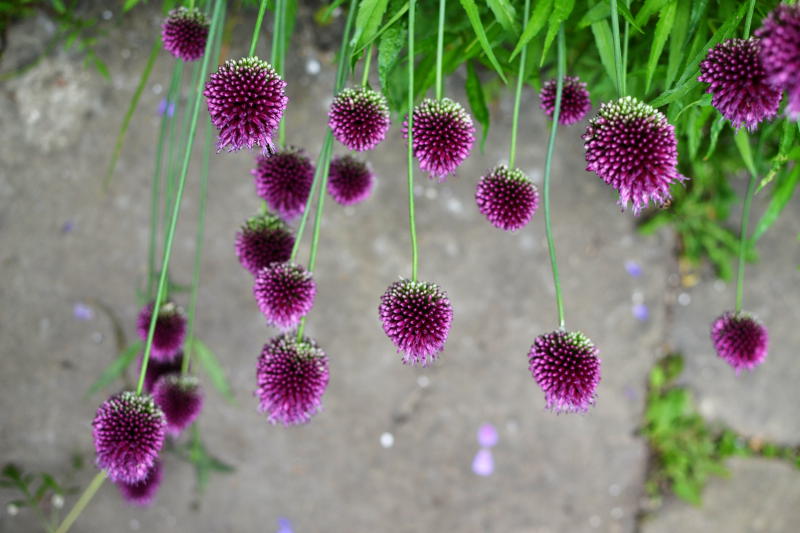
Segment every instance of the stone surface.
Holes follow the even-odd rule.
[[[253,153],[213,154],[197,333],[219,356],[236,394],[236,405],[227,404],[210,388],[199,424],[208,450],[238,469],[231,475],[214,475],[196,510],[192,467],[167,453],[163,488],[153,508],[127,508],[112,486],[103,487],[76,524],[75,531],[271,531],[286,517],[297,531],[484,531],[491,532],[634,531],[647,458],[646,444],[635,434],[642,412],[646,371],[664,351],[664,341],[697,353],[689,359],[712,368],[713,378],[691,386],[707,389],[726,420],[748,432],[796,440],[797,368],[789,356],[798,339],[790,304],[797,301],[796,254],[785,248],[786,233],[797,226],[797,210],[764,239],[762,264],[750,269],[748,299],[771,327],[774,349],[762,371],[738,380],[711,355],[705,324],[725,307],[710,280],[694,289],[687,315],[677,306],[674,332],[667,332],[668,276],[676,270],[670,233],[645,238],[635,233],[633,216],[619,211],[611,190],[583,169],[581,124],[561,130],[553,172],[553,222],[566,304],[567,327],[584,331],[600,348],[604,371],[596,407],[584,415],[555,415],[544,410],[544,397],[528,373],[526,356],[534,337],[558,327],[541,211],[516,235],[497,231],[478,213],[473,196],[479,175],[507,157],[512,97],[507,93],[492,107],[493,124],[485,154],[477,151],[447,183],[438,184],[416,171],[416,189],[421,278],[439,283],[454,302],[455,320],[445,352],[431,369],[405,368],[379,327],[378,298],[398,276],[409,276],[405,156],[396,116],[387,142],[367,155],[379,178],[372,199],[347,209],[327,200],[317,272],[318,296],[307,330],[331,357],[331,381],[322,412],[307,426],[288,429],[267,425],[253,397],[255,362],[263,342],[276,333],[266,327],[251,294],[251,276],[238,265],[232,246],[236,229],[259,208],[250,174]],[[134,10],[102,50],[113,82],[80,68],[80,58],[60,53],[7,84],[0,98],[0,112],[13,127],[0,131],[0,262],[4,267],[0,285],[0,402],[3,406],[0,455],[32,471],[48,471],[80,488],[95,474],[91,467],[72,473],[68,459],[77,452],[92,462],[90,420],[108,390],[88,398],[83,393],[135,332],[136,291],[145,281],[150,187],[159,119],[155,111],[168,86],[171,59],[162,53],[135,116],[109,193],[100,185],[122,116],[143,67],[158,21],[155,10]],[[288,142],[316,157],[321,145],[334,73],[328,33],[315,31],[306,12],[289,64]],[[532,90],[523,98],[518,165],[540,184],[547,128]],[[200,150],[194,156],[174,250],[173,278],[190,282]],[[498,426],[500,441],[493,449],[495,473],[478,477],[469,468],[478,449],[475,433],[484,421]],[[0,515],[0,531],[31,531],[36,526],[30,512]],[[230,54],[243,53],[248,32],[238,27]],[[90,306],[94,316],[73,316],[76,302]],[[641,322],[632,311],[647,304],[650,318]],[[643,274],[633,278],[624,265],[634,260]],[[464,100],[456,75],[451,95]],[[22,49],[10,48],[6,58],[24,57]]]

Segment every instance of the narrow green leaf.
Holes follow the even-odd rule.
[[[646,78],[646,84],[645,93],[649,92],[652,80],[666,41],[669,36],[675,21],[677,2],[673,1],[668,4],[660,11],[659,20],[656,27],[651,47],[647,65]]]
[[[712,125],[710,132],[710,143],[706,153],[703,160],[708,160],[715,151],[719,136],[727,120],[720,114],[715,120]]]
[[[127,12],[137,5],[141,0],[125,0],[125,2],[123,6],[123,13]]]
[[[608,21],[603,21],[592,24],[591,28],[594,35],[597,48],[602,63],[609,77],[615,86],[617,85],[617,73],[615,67],[613,37]]]
[[[388,4],[388,0],[361,0],[355,24],[356,29],[351,42],[351,46],[353,50],[358,49],[367,41],[372,41],[380,26]]]
[[[490,125],[490,115],[486,104],[485,95],[480,80],[477,75],[472,62],[468,60],[467,65],[467,77],[465,85],[465,89],[472,114],[482,127],[481,147],[479,148],[483,151]]]
[[[752,176],[753,175],[757,174],[757,170],[755,166],[751,149],[749,137],[745,129],[741,129],[734,135],[734,140],[741,157],[746,167]]]
[[[637,24],[641,27],[645,26],[649,20],[650,17],[661,10],[667,3],[673,0],[645,0],[644,4],[637,13],[635,20]]]
[[[86,395],[90,396],[97,392],[121,376],[134,360],[143,347],[142,341],[136,341],[123,350],[117,357],[103,372],[100,376],[88,389]]]
[[[485,54],[503,82],[507,84],[507,80],[489,42],[484,28],[479,15],[478,9],[474,0],[459,0],[464,9],[469,19],[475,33]]]
[[[605,1],[597,3],[585,12],[579,21],[577,27],[580,29],[588,27],[597,22],[607,19],[610,15],[610,10],[609,3]]]
[[[230,385],[225,376],[224,371],[216,356],[205,343],[195,337],[193,337],[186,342],[192,345],[188,348],[193,350],[193,352],[209,378],[213,387],[229,402],[234,403],[235,399]]]
[[[545,39],[540,61],[540,66],[542,65],[549,49],[562,23],[568,19],[574,7],[575,0],[559,0],[554,6],[553,12],[550,14],[548,29]]]
[[[791,173],[783,179],[779,178],[778,182],[774,189],[769,205],[756,226],[751,238],[753,242],[757,241],[769,228],[777,219],[792,197],[800,179],[800,165],[796,165]]]
[[[394,69],[398,62],[400,55],[404,48],[406,36],[406,29],[404,25],[398,25],[390,27],[382,36],[379,42],[377,59],[379,76],[381,87],[385,89],[388,85],[387,80],[390,72]]]
[[[689,22],[691,0],[678,0],[676,10],[675,19],[670,38],[670,46],[668,52],[668,65],[664,85],[665,90],[671,88],[686,52],[684,47],[687,41],[687,29]]]
[[[51,0],[51,2],[55,10],[60,14],[61,14],[65,13],[66,9],[66,8],[62,0]]]
[[[505,31],[511,33],[515,36],[519,35],[519,26],[517,23],[516,18],[517,14],[515,9],[508,0],[487,0],[488,5],[494,14],[497,21]]]
[[[789,120],[785,120],[778,153],[772,159],[772,163],[770,171],[761,181],[756,190],[756,194],[772,181],[783,166],[789,159],[789,155],[790,149],[794,146],[795,130],[793,123]]]
[[[624,0],[617,0],[618,11],[629,23],[632,28],[640,33],[645,33],[642,29],[636,22],[629,8]]]
[[[553,4],[553,0],[539,0],[534,7],[533,11],[513,52],[509,59],[512,60],[520,53],[523,47],[529,43],[531,39],[537,35],[545,26]]]
[[[95,67],[100,74],[109,82],[111,78],[110,73],[107,66],[104,61],[103,61],[98,57],[92,54],[92,61]]]

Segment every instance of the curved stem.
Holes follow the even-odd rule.
[[[369,74],[373,48],[373,44],[370,44],[366,52],[365,60],[363,69],[362,76],[361,86],[365,88],[368,84]]]
[[[271,54],[270,61],[273,67],[279,75],[282,75],[279,62],[280,60],[280,41],[281,11],[284,0],[275,0],[275,4],[273,16],[273,33],[271,47]]]
[[[285,69],[285,61],[287,37],[286,32],[286,16],[287,0],[280,0],[279,23],[279,31],[280,37],[279,46],[278,61],[280,68],[280,75],[284,77]],[[280,147],[285,147],[286,127],[285,117],[283,117],[279,124],[278,133],[278,142]]]
[[[248,56],[252,57],[255,53],[256,47],[259,37],[260,31],[264,16],[267,4],[267,0],[261,0],[259,10],[254,29],[251,40]]]
[[[313,200],[316,196],[316,191],[318,187],[323,166],[322,163],[325,157],[324,154],[332,149],[332,134],[327,134],[324,140],[315,170],[311,188],[295,235],[295,239],[289,261],[290,263],[294,263],[302,240]]]
[[[614,52],[617,81],[617,88],[620,97],[624,96],[626,92],[625,74],[622,60],[620,35],[619,26],[617,0],[609,0],[611,13],[612,29],[614,44]]]
[[[516,88],[512,121],[512,126],[509,159],[509,168],[513,169],[515,165],[516,150],[518,123],[522,89],[524,83],[525,73],[525,67],[527,55],[527,45],[521,49],[520,57],[517,84]],[[530,5],[530,0],[525,0],[523,16],[523,21],[527,21]]]
[[[408,139],[407,148],[408,197],[409,213],[409,228],[412,251],[412,281],[416,281],[418,268],[418,251],[415,220],[414,191],[413,182],[414,178],[413,167],[413,118],[414,96],[414,34],[415,0],[409,0],[408,21],[408,108]],[[437,67],[437,76],[440,76],[441,69]],[[441,88],[437,85],[437,99]],[[444,5],[444,0],[442,0],[440,6]],[[442,18],[440,15],[440,23]]]
[[[88,504],[102,485],[107,475],[104,470],[97,473],[90,483],[81,495],[76,503],[55,531],[55,533],[66,533]]]
[[[561,104],[566,58],[563,24],[559,29],[558,36],[558,71],[556,99],[546,157],[544,172],[543,195],[545,227],[556,298],[559,328],[563,329],[565,325],[563,300],[551,223],[550,192],[551,170]]]
[[[746,17],[744,32],[744,39],[748,39],[750,35],[750,31],[751,27],[755,4],[755,0],[750,0]]]
[[[208,69],[213,39],[208,39],[202,61],[201,72],[194,90],[191,114],[191,122],[187,138],[183,162],[178,183],[178,187],[165,242],[161,269],[156,298],[153,307],[137,389],[137,394],[141,394],[144,384],[144,380],[152,348],[154,334],[161,303],[166,291],[167,281],[167,276],[177,221],[179,217],[185,183],[188,172],[197,125],[201,101],[199,97],[202,91]],[[209,35],[216,35],[221,12],[225,0],[216,0],[210,28]]]
[[[749,240],[747,236],[747,231],[751,205],[754,194],[757,178],[756,173],[751,173],[745,198],[743,205],[739,251],[737,279],[736,300],[736,311],[738,312],[742,310],[744,280],[746,251]]]
[[[441,100],[443,96],[442,64],[443,58],[443,39],[445,14],[446,0],[439,0],[439,7],[438,29],[437,40],[436,71],[436,99]],[[409,20],[412,21],[414,15],[409,15]],[[412,9],[410,4],[409,6],[409,11]],[[409,24],[409,28],[413,28],[413,26]],[[413,58],[413,54],[409,56]]]

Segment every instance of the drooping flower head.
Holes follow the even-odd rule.
[[[768,333],[766,328],[753,316],[748,313],[727,311],[720,316],[713,322],[711,329],[711,338],[715,349],[718,355],[734,368],[738,375],[743,369],[751,370],[762,363],[767,356],[768,346]]]
[[[160,361],[151,357],[148,363],[143,384],[143,390],[147,393],[152,393],[153,388],[158,380],[163,376],[170,374],[176,374],[180,372],[183,359],[183,351],[179,351],[175,357],[165,361]],[[143,362],[143,357],[139,357],[139,363],[138,370],[141,371],[141,365]]]
[[[284,262],[289,260],[295,240],[287,225],[278,217],[271,213],[263,213],[250,218],[236,235],[235,246],[236,255],[241,265],[255,276],[260,270],[274,262]]]
[[[99,407],[92,424],[97,466],[106,470],[111,480],[129,483],[136,483],[146,478],[148,471],[152,468],[164,441],[166,425],[164,414],[149,395],[138,395],[130,390],[110,397]]]
[[[531,219],[538,206],[539,195],[536,187],[520,169],[510,169],[504,165],[499,165],[481,178],[477,185],[475,199],[480,212],[486,217],[493,226],[508,231],[516,230],[525,226]]]
[[[304,210],[313,182],[314,168],[308,157],[303,154],[302,150],[290,148],[278,151],[270,156],[257,156],[257,167],[250,172],[255,178],[256,193],[265,200],[270,208],[280,214],[283,218],[290,220],[301,214]]]
[[[151,358],[164,362],[171,360],[178,354],[182,347],[186,336],[186,318],[181,308],[172,302],[168,301],[160,306],[153,339],[151,354]],[[154,304],[150,303],[140,311],[137,321],[137,333],[143,341],[147,340]]]
[[[382,296],[379,308],[379,316],[385,333],[403,355],[404,364],[427,366],[437,358],[446,341],[453,318],[453,308],[447,295],[437,284],[403,279],[392,284]]]
[[[342,205],[354,205],[366,199],[371,193],[374,183],[374,175],[366,163],[357,159],[350,155],[344,155],[333,158],[331,162],[329,172],[328,191],[337,202]]]
[[[274,263],[258,272],[255,279],[253,293],[260,309],[267,319],[268,323],[282,329],[290,329],[297,325],[301,318],[307,314],[313,306],[316,290],[316,285],[310,272],[300,265],[288,263]]]
[[[383,141],[391,123],[387,99],[381,94],[371,89],[365,87],[356,89],[347,88],[338,93],[332,102],[328,115],[328,124],[332,131],[335,138],[350,150],[359,151],[370,150]]]
[[[203,56],[209,32],[209,21],[205,14],[197,9],[189,9],[184,6],[170,11],[167,17],[162,24],[162,41],[165,50],[175,57],[188,62],[197,60]]]
[[[619,203],[624,209],[630,200],[635,215],[651,201],[661,204],[670,198],[669,188],[672,183],[687,179],[677,172],[677,143],[674,128],[662,113],[633,97],[628,96],[601,105],[598,115],[591,120],[584,135],[587,165],[586,170],[593,172],[620,193]]]
[[[219,131],[218,150],[227,147],[231,151],[259,146],[266,150],[271,144],[271,137],[278,127],[289,99],[285,93],[286,84],[269,64],[255,57],[249,57],[236,60],[229,60],[210,76],[203,93],[206,98],[212,123]]]
[[[413,152],[422,170],[427,172],[441,181],[454,172],[469,155],[473,146],[475,129],[472,119],[460,104],[448,98],[439,100],[425,99],[413,109]],[[403,137],[408,139],[408,122],[407,117],[403,125]]]
[[[598,356],[598,349],[583,333],[558,330],[537,337],[529,353],[529,369],[534,379],[545,393],[546,407],[556,412],[573,412],[586,411],[595,401],[595,392],[601,376],[601,362]]]
[[[580,81],[579,77],[565,76],[563,84],[561,106],[558,123],[562,125],[570,125],[580,121],[584,118],[591,108],[591,102],[586,83]],[[540,92],[540,107],[551,120],[554,114],[557,91],[557,80],[548,80],[543,86]]]
[[[264,346],[257,363],[256,375],[257,385],[256,395],[259,399],[260,410],[268,414],[268,421],[273,424],[279,423],[288,426],[306,423],[321,409],[321,399],[328,385],[329,377],[328,358],[312,339],[305,337],[299,342],[295,335],[285,334],[272,339]]]
[[[124,500],[130,504],[138,506],[147,506],[151,504],[160,487],[163,476],[163,469],[161,461],[157,459],[147,473],[144,479],[138,482],[130,483],[122,481],[117,481],[116,483]]]
[[[780,105],[781,91],[768,83],[760,55],[760,41],[754,37],[747,40],[735,38],[724,41],[708,51],[706,58],[700,64],[700,74],[698,81],[710,84],[706,92],[712,93],[712,104],[725,118],[729,120],[734,128],[745,126],[751,131],[755,130],[760,122],[774,118]]]
[[[792,118],[796,120],[800,117],[800,4],[791,4],[781,3],[762,21],[762,27],[754,34],[761,39],[761,58],[767,81],[776,88],[786,90],[788,97],[787,111]]]
[[[161,408],[165,416],[167,425],[166,429],[169,434],[177,436],[193,422],[201,412],[203,404],[203,397],[197,377],[177,374],[171,374],[161,377],[155,384],[153,391],[154,402]]]

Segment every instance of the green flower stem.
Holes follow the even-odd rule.
[[[751,27],[755,4],[755,0],[750,0],[746,17],[744,32],[744,39],[748,39],[750,35],[750,31]]]
[[[441,100],[443,96],[442,64],[443,58],[443,45],[444,27],[446,0],[439,0],[439,13],[438,24],[437,43],[436,66],[436,99]],[[409,10],[411,10],[411,6],[409,6]],[[411,20],[411,16],[408,18]],[[414,26],[408,26],[411,28]],[[413,57],[411,54],[409,57]]]
[[[281,74],[279,62],[280,60],[280,41],[281,11],[284,0],[275,0],[275,4],[273,16],[273,33],[271,47],[271,54],[270,61],[273,67],[279,75]]]
[[[191,111],[191,122],[187,138],[183,162],[178,183],[178,187],[168,231],[165,243],[156,299],[155,300],[145,346],[143,360],[137,387],[137,394],[141,394],[144,384],[144,380],[151,352],[155,328],[162,299],[166,293],[168,272],[176,226],[179,217],[184,188],[189,167],[201,104],[199,96],[202,92],[208,69],[213,43],[213,39],[208,39],[202,61],[201,72],[194,90],[193,104]],[[216,35],[224,3],[224,0],[215,0],[209,35]]]
[[[751,173],[745,198],[743,205],[743,210],[741,224],[741,231],[739,249],[736,297],[736,312],[741,311],[743,300],[743,294],[746,252],[749,241],[747,235],[747,231],[752,201],[757,181],[757,177],[756,173]]]
[[[76,503],[55,531],[55,533],[67,533],[72,525],[80,515],[102,485],[107,475],[105,471],[99,471],[81,495]]]
[[[181,62],[174,63],[171,80],[166,99],[166,107],[162,116],[157,144],[154,172],[151,187],[150,225],[149,232],[148,259],[148,270],[146,290],[146,296],[148,300],[152,299],[156,276],[155,253],[157,246],[157,237],[159,222],[159,209],[161,186],[161,172],[163,160],[163,150],[168,126],[173,122],[174,116],[169,115],[169,103],[177,100],[177,94],[179,66]]]
[[[619,26],[617,0],[609,0],[611,12],[612,31],[614,42],[614,53],[617,78],[617,87],[620,98],[626,94],[626,86],[625,73],[621,51],[621,43]]]
[[[169,126],[167,142],[167,155],[165,163],[164,189],[163,220],[167,221],[174,192],[177,156],[175,152],[175,148],[179,142],[179,117],[182,110],[181,99],[181,90],[183,71],[185,64],[182,60],[177,60],[177,67],[178,71],[177,82],[175,97],[175,106],[174,113]]]
[[[366,52],[365,60],[363,69],[361,85],[362,87],[366,88],[368,84],[369,75],[373,49],[373,44],[370,44]]]
[[[329,131],[324,140],[317,163],[315,170],[311,188],[296,232],[295,239],[289,261],[290,263],[294,263],[300,246],[307,222],[308,217],[311,210],[311,205],[315,196],[322,172],[322,162],[329,157],[328,153],[331,151],[333,138]]]
[[[566,54],[563,25],[559,28],[558,37],[558,74],[555,107],[552,119],[552,124],[548,144],[544,170],[543,193],[545,228],[555,291],[559,325],[562,330],[565,326],[563,298],[562,294],[551,223],[550,192],[551,169],[558,124],[563,88],[563,81],[565,72]]]
[[[512,121],[511,139],[509,157],[509,168],[513,169],[515,164],[517,136],[519,116],[522,88],[524,84],[525,74],[525,67],[527,55],[527,45],[521,49],[517,80]],[[523,21],[527,21],[530,7],[530,0],[525,0],[523,16]]]
[[[267,3],[267,0],[261,0],[259,10],[251,40],[248,56],[250,57],[254,56],[265,12]]]
[[[276,59],[273,64],[274,68],[278,69],[277,71],[280,76],[284,76],[286,37],[286,16],[287,0],[275,0],[279,3],[276,4],[278,25],[276,32],[279,36]],[[283,117],[279,124],[278,133],[278,145],[285,148],[286,125]]]
[[[416,0],[409,0],[408,19],[408,100],[407,109],[408,125],[407,158],[409,227],[412,255],[412,281],[417,281],[418,263],[418,251],[415,220],[413,159],[413,118],[414,96],[414,30],[415,6]],[[439,89],[441,88],[437,86],[437,98]],[[439,67],[436,73],[440,73]]]

